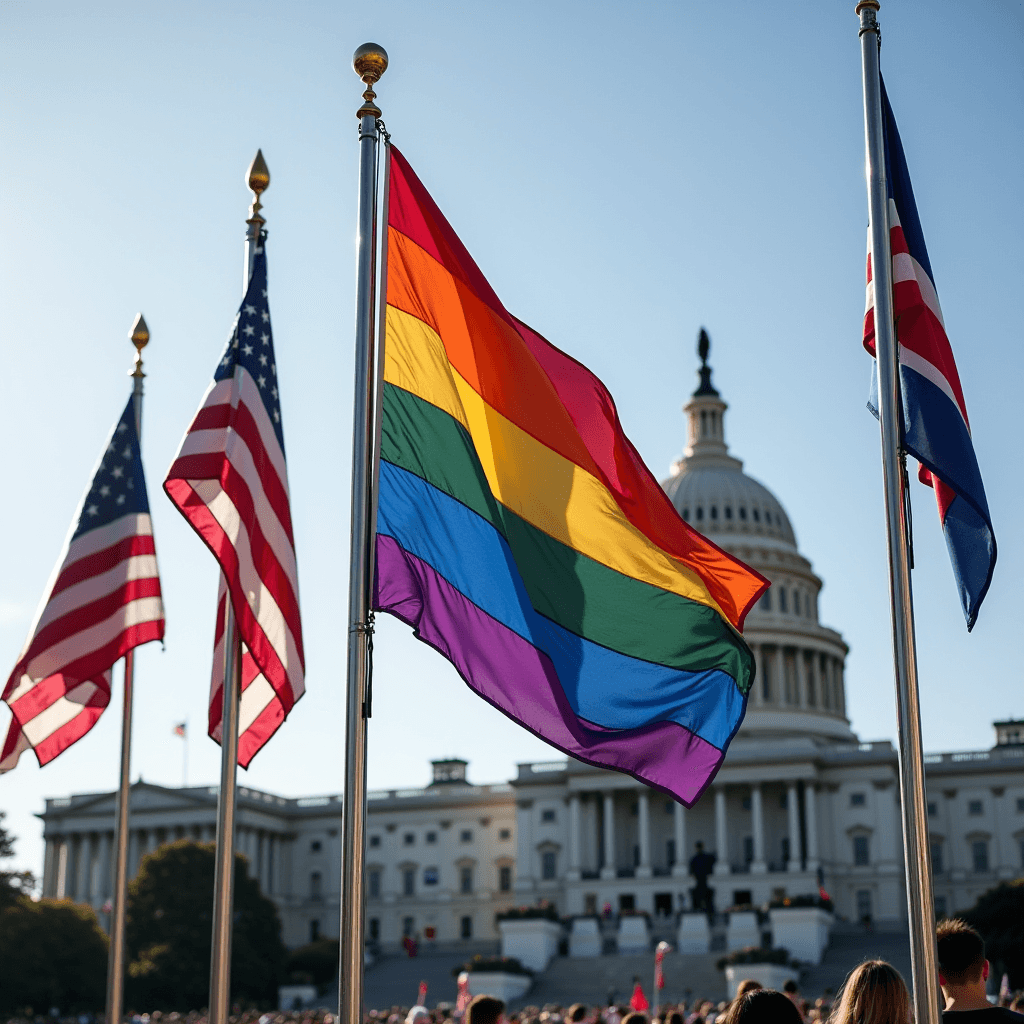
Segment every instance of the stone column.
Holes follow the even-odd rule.
[[[600,873],[601,879],[614,879],[617,874],[617,866],[615,844],[614,809],[614,791],[610,790],[603,793],[604,813],[604,841],[605,861]]]
[[[689,873],[689,862],[686,835],[686,808],[678,802],[674,802],[674,838],[676,853],[676,861],[671,874],[675,877],[687,877]]]
[[[780,643],[775,646],[773,673],[773,682],[775,690],[775,700],[778,705],[785,705],[785,666],[783,645]]]
[[[56,872],[59,855],[59,844],[56,837],[51,836],[45,839],[44,863],[42,885],[42,896],[51,897],[55,894],[56,886]]]
[[[75,898],[77,902],[89,902],[89,886],[91,863],[91,838],[89,833],[82,833],[78,839],[78,848],[76,858],[76,879]]]
[[[808,705],[817,707],[822,706],[821,694],[821,690],[819,678],[819,655],[817,651],[812,650],[810,653],[810,660],[808,668]],[[814,696],[814,700],[812,705],[810,698],[812,692]]]
[[[71,866],[71,853],[70,838],[65,836],[61,840],[59,845],[56,877],[55,896],[59,899],[64,899],[68,897],[68,888]]]
[[[729,859],[726,807],[726,792],[724,786],[715,786],[715,795],[716,852],[717,857],[714,869],[714,874],[731,874],[731,867]]]
[[[802,709],[808,707],[807,694],[807,668],[805,651],[798,647],[795,651],[796,679],[797,691],[797,702]]]
[[[114,836],[112,832],[104,832],[102,836],[101,849],[101,865],[100,872],[99,901],[100,907],[109,898],[113,898],[113,878],[114,874],[113,857],[113,840]]]
[[[569,806],[568,838],[569,860],[568,880],[579,880],[581,876],[581,840],[580,817],[580,794],[575,792],[570,795]]]
[[[532,826],[533,800],[522,800],[517,802],[516,817],[516,835],[517,847],[515,888],[516,892],[528,892],[534,889],[535,883],[533,871],[533,831]]]
[[[838,712],[844,716],[846,715],[845,698],[844,673],[844,666],[842,660],[837,659],[835,663],[835,698]]]
[[[750,866],[751,873],[758,874],[763,874],[767,872],[767,865],[765,860],[762,791],[761,783],[752,783],[751,788],[751,803],[754,858]]]
[[[129,829],[128,869],[128,880],[133,879],[137,873],[140,854],[139,849],[140,845],[139,830],[135,829]]]
[[[812,781],[806,781],[804,793],[807,863],[807,870],[817,872],[820,864],[818,846],[818,839],[816,809],[816,784]]]
[[[789,872],[797,872],[801,871],[799,813],[796,781],[787,783],[787,811],[789,842],[789,859],[785,869]]]
[[[638,815],[639,863],[636,873],[637,878],[648,878],[652,876],[650,849],[649,798],[647,789],[642,789],[639,794],[638,801]]]

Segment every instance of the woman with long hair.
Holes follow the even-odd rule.
[[[908,1024],[912,1019],[910,995],[902,975],[890,964],[881,960],[871,960],[860,964],[848,976],[840,992],[835,1006],[829,1020],[829,1024]]]

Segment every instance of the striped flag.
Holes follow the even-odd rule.
[[[164,613],[138,435],[133,395],[111,433],[21,655],[4,688],[3,699],[14,713],[0,756],[0,774],[13,768],[24,750],[33,749],[40,765],[45,765],[90,730],[110,701],[112,665],[134,647],[164,637]]]
[[[953,353],[946,332],[900,136],[883,84],[882,95],[895,324],[898,344],[905,450],[919,462],[919,480],[934,489],[941,523],[968,628],[972,629],[990,584],[996,559],[996,544],[981,474],[972,440],[966,405]],[[864,324],[864,347],[875,356],[875,332],[871,268],[869,255],[867,302]],[[877,414],[875,373],[869,407]]]
[[[244,768],[277,730],[304,691],[304,665],[297,574],[277,376],[267,294],[265,239],[257,246],[250,282],[213,380],[169,470],[163,489],[216,556],[222,570],[218,599],[209,714],[209,735],[220,743],[225,642],[224,629],[226,602],[230,595],[242,644],[241,695],[239,718],[239,764]]]

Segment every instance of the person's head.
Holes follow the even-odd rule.
[[[625,1016],[620,1024],[648,1024],[648,1019],[646,1015],[637,1011],[632,1011]]]
[[[936,931],[940,981],[942,988],[947,991],[984,987],[989,971],[989,965],[985,955],[985,944],[979,932],[960,919],[946,919],[939,924]]]
[[[799,991],[799,987],[797,983],[794,979],[789,979],[784,983],[783,990],[784,993],[791,998],[797,998]]]
[[[723,1024],[803,1024],[800,1013],[789,998],[784,994],[775,990],[767,990],[759,987],[734,1000],[724,1018]]]
[[[576,1003],[571,1006],[567,1012],[565,1019],[571,1024],[579,1024],[586,1019],[588,1011],[587,1006],[581,1003]]]
[[[750,992],[759,990],[763,988],[762,984],[758,981],[754,979],[743,979],[738,985],[735,998],[738,999]]]
[[[666,1024],[684,1024],[685,1020],[683,1014],[680,1010],[672,1010],[666,1018]]]
[[[492,996],[484,995],[477,995],[470,1002],[465,1013],[464,1024],[497,1024],[502,1019],[505,1008],[505,1002]]]
[[[702,841],[696,841],[695,848],[698,853],[702,852],[704,848],[704,845]]]
[[[874,960],[861,963],[848,976],[843,986],[831,1019],[836,1024],[902,1024],[911,1020],[911,1006],[909,993],[902,975],[893,967],[883,960]]]
[[[429,1024],[430,1018],[429,1012],[425,1006],[421,1005],[415,1005],[409,1010],[404,1024]]]

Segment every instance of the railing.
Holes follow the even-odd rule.
[[[531,763],[529,767],[530,773],[548,773],[565,771],[568,765],[568,760],[562,760],[547,762]]]

